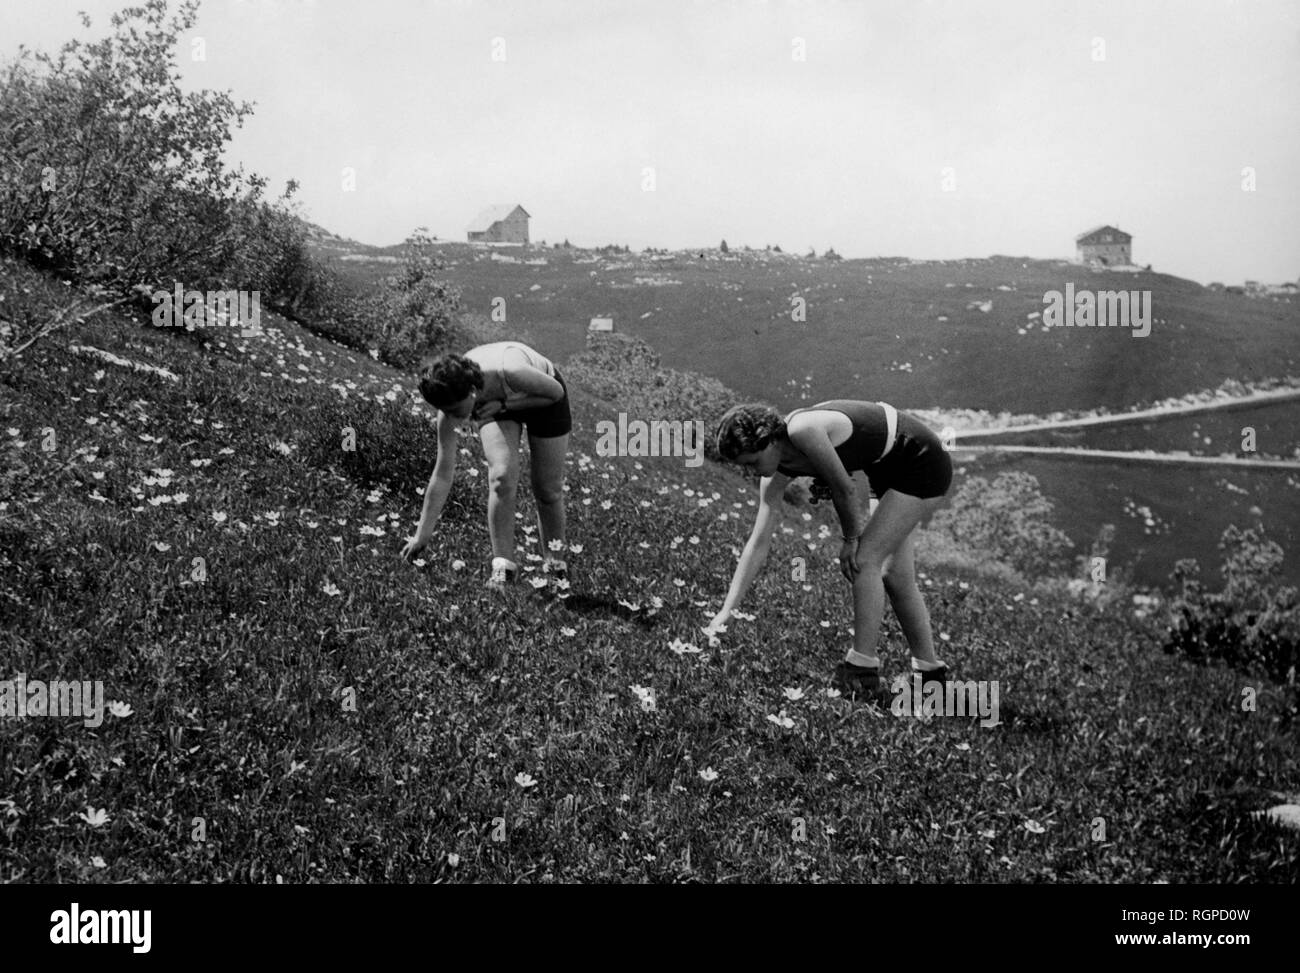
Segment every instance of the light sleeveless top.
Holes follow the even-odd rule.
[[[798,412],[824,410],[841,412],[849,418],[853,427],[850,437],[834,449],[847,471],[864,470],[885,458],[891,450],[897,436],[898,420],[897,410],[892,405],[853,400],[830,400],[806,408],[796,410],[786,417],[786,422]],[[777,471],[791,477],[811,475],[779,466]]]
[[[516,362],[521,357],[528,365],[552,378],[556,378],[556,369],[551,361],[530,347],[520,342],[504,341],[478,346],[465,353],[466,357],[477,363],[486,375],[494,373],[506,395],[506,402],[529,393],[513,389],[510,385],[505,370],[507,352]]]

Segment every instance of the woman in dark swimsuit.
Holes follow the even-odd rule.
[[[952,463],[939,438],[918,419],[883,403],[834,399],[783,416],[764,405],[741,405],[726,412],[717,429],[717,449],[723,457],[761,474],[760,502],[754,527],[742,554],[723,607],[709,624],[710,631],[723,624],[739,605],[766,558],[784,490],[792,477],[813,476],[834,504],[842,526],[841,571],[852,584],[854,605],[854,645],[835,672],[835,688],[879,701],[885,698],[876,646],[887,593],[911,649],[913,669],[927,682],[946,680],[946,666],[936,658],[928,612],[915,576],[915,528],[943,504],[952,480]],[[879,502],[867,520],[857,502],[851,473],[863,469]]]

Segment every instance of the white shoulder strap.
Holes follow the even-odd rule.
[[[887,403],[879,402],[878,404],[885,410],[887,425],[887,439],[885,449],[881,454],[877,461],[884,459],[892,449],[897,435],[897,431],[898,417],[896,408]]]

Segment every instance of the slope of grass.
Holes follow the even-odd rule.
[[[715,647],[697,629],[722,596],[752,515],[754,488],[721,468],[594,457],[593,403],[579,392],[569,486],[572,590],[487,592],[481,449],[466,438],[460,482],[426,563],[414,568],[397,558],[434,456],[432,431],[410,379],[264,314],[265,338],[172,334],[104,315],[38,347],[1,374],[0,431],[7,475],[0,483],[0,677],[101,679],[118,712],[94,730],[73,719],[0,719],[0,877],[8,881],[1171,881],[1295,881],[1300,874],[1295,838],[1249,816],[1299,786],[1295,724],[1282,691],[1225,669],[1200,669],[1160,654],[1158,635],[1126,618],[927,565],[923,582],[944,655],[965,678],[999,681],[1002,722],[901,718],[826,695],[827,674],[849,640],[848,594],[834,569],[835,536],[794,510],[747,605],[757,617],[736,622]],[[176,384],[67,351],[70,338],[180,375]],[[32,303],[56,301],[64,286],[7,264],[6,281]],[[891,674],[906,666],[906,650],[891,615],[884,658]],[[537,557],[526,489],[520,534]],[[344,421],[359,434],[357,454],[343,451]],[[808,559],[808,580],[792,581],[792,558]],[[1259,691],[1255,711],[1240,706],[1246,687]],[[632,687],[653,691],[650,709]]]
[[[1292,402],[1237,408],[1223,411],[1090,428],[1028,432],[1000,441],[1031,445],[1118,450],[1151,450],[1159,452],[1181,452],[1201,456],[1231,455],[1235,457],[1293,459],[1300,455],[1300,430],[1296,421],[1300,406]],[[1246,429],[1254,430],[1254,452],[1242,450]]]
[[[1204,468],[1155,468],[1143,463],[1110,463],[1038,456],[987,456],[959,466],[962,475],[992,476],[1010,470],[1032,474],[1055,504],[1055,519],[1079,550],[1084,552],[1103,524],[1113,524],[1116,530],[1109,557],[1111,564],[1133,571],[1133,581],[1141,587],[1169,589],[1169,575],[1178,559],[1196,558],[1215,580],[1221,556],[1216,545],[1228,525],[1264,525],[1269,535],[1289,553],[1282,566],[1283,577],[1292,585],[1300,580],[1300,562],[1290,554],[1300,546],[1300,528],[1295,513],[1300,481],[1292,472]]]
[[[509,327],[559,360],[583,350],[587,322],[594,314],[614,314],[618,331],[650,341],[668,368],[707,374],[743,394],[787,409],[845,395],[886,400],[908,409],[985,410],[996,414],[1063,417],[1091,410],[1118,412],[1220,386],[1224,381],[1263,382],[1298,373],[1294,335],[1300,324],[1300,303],[1229,296],[1169,275],[1101,273],[1061,262],[1005,257],[954,261],[866,260],[823,261],[765,252],[629,254],[533,247],[490,250],[450,242],[438,248],[469,309],[486,316],[501,297]],[[1216,565],[1218,540],[1229,524],[1262,523],[1291,552],[1297,540],[1296,497],[1300,480],[1282,471],[1166,469],[1018,457],[968,463],[972,475],[1011,469],[1034,473],[1057,505],[1060,527],[1083,548],[1106,522],[1119,528],[1111,555],[1147,587],[1166,587],[1176,559],[1189,556]],[[1254,424],[1260,454],[1291,456],[1300,404],[1291,403],[1128,427],[1017,438],[1015,442],[1121,449],[1237,451],[1243,425]],[[1043,311],[1042,294],[1072,282],[1078,289],[1151,289],[1154,322],[1150,336],[1138,340],[1119,329],[1041,331],[1027,316]],[[392,265],[359,260],[341,264],[351,279],[366,285],[392,272]],[[401,248],[356,247],[353,253],[395,259]],[[805,323],[790,320],[794,294],[807,301]],[[1290,583],[1300,583],[1300,563],[1291,557],[1282,569]],[[992,301],[988,313],[968,307],[975,301]]]
[[[512,327],[528,330],[558,356],[580,350],[588,320],[596,314],[613,314],[619,331],[640,337],[661,351],[665,366],[708,374],[745,395],[771,400],[786,381],[783,403],[791,407],[860,390],[860,395],[915,409],[934,407],[1032,414],[1098,409],[1116,411],[1218,386],[1226,380],[1255,381],[1299,373],[1295,333],[1300,321],[1300,302],[1249,299],[1209,291],[1196,283],[1161,273],[1104,273],[1060,261],[1010,257],[919,262],[902,258],[826,261],[765,252],[614,254],[537,247],[509,248],[498,254],[464,244],[442,245],[447,277],[462,290],[467,308],[487,315],[500,297]],[[1123,329],[1040,329],[1043,295],[1072,283],[1077,290],[1151,290],[1154,322],[1149,336],[1137,340]],[[368,282],[392,272],[390,265],[360,261],[343,264],[358,281]],[[795,295],[805,301],[805,322],[792,319]],[[987,313],[969,305],[991,301]]]

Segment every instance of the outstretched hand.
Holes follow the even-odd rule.
[[[407,542],[401,554],[402,558],[409,561],[414,559],[424,548],[428,546],[430,539],[413,536],[407,539]]]

